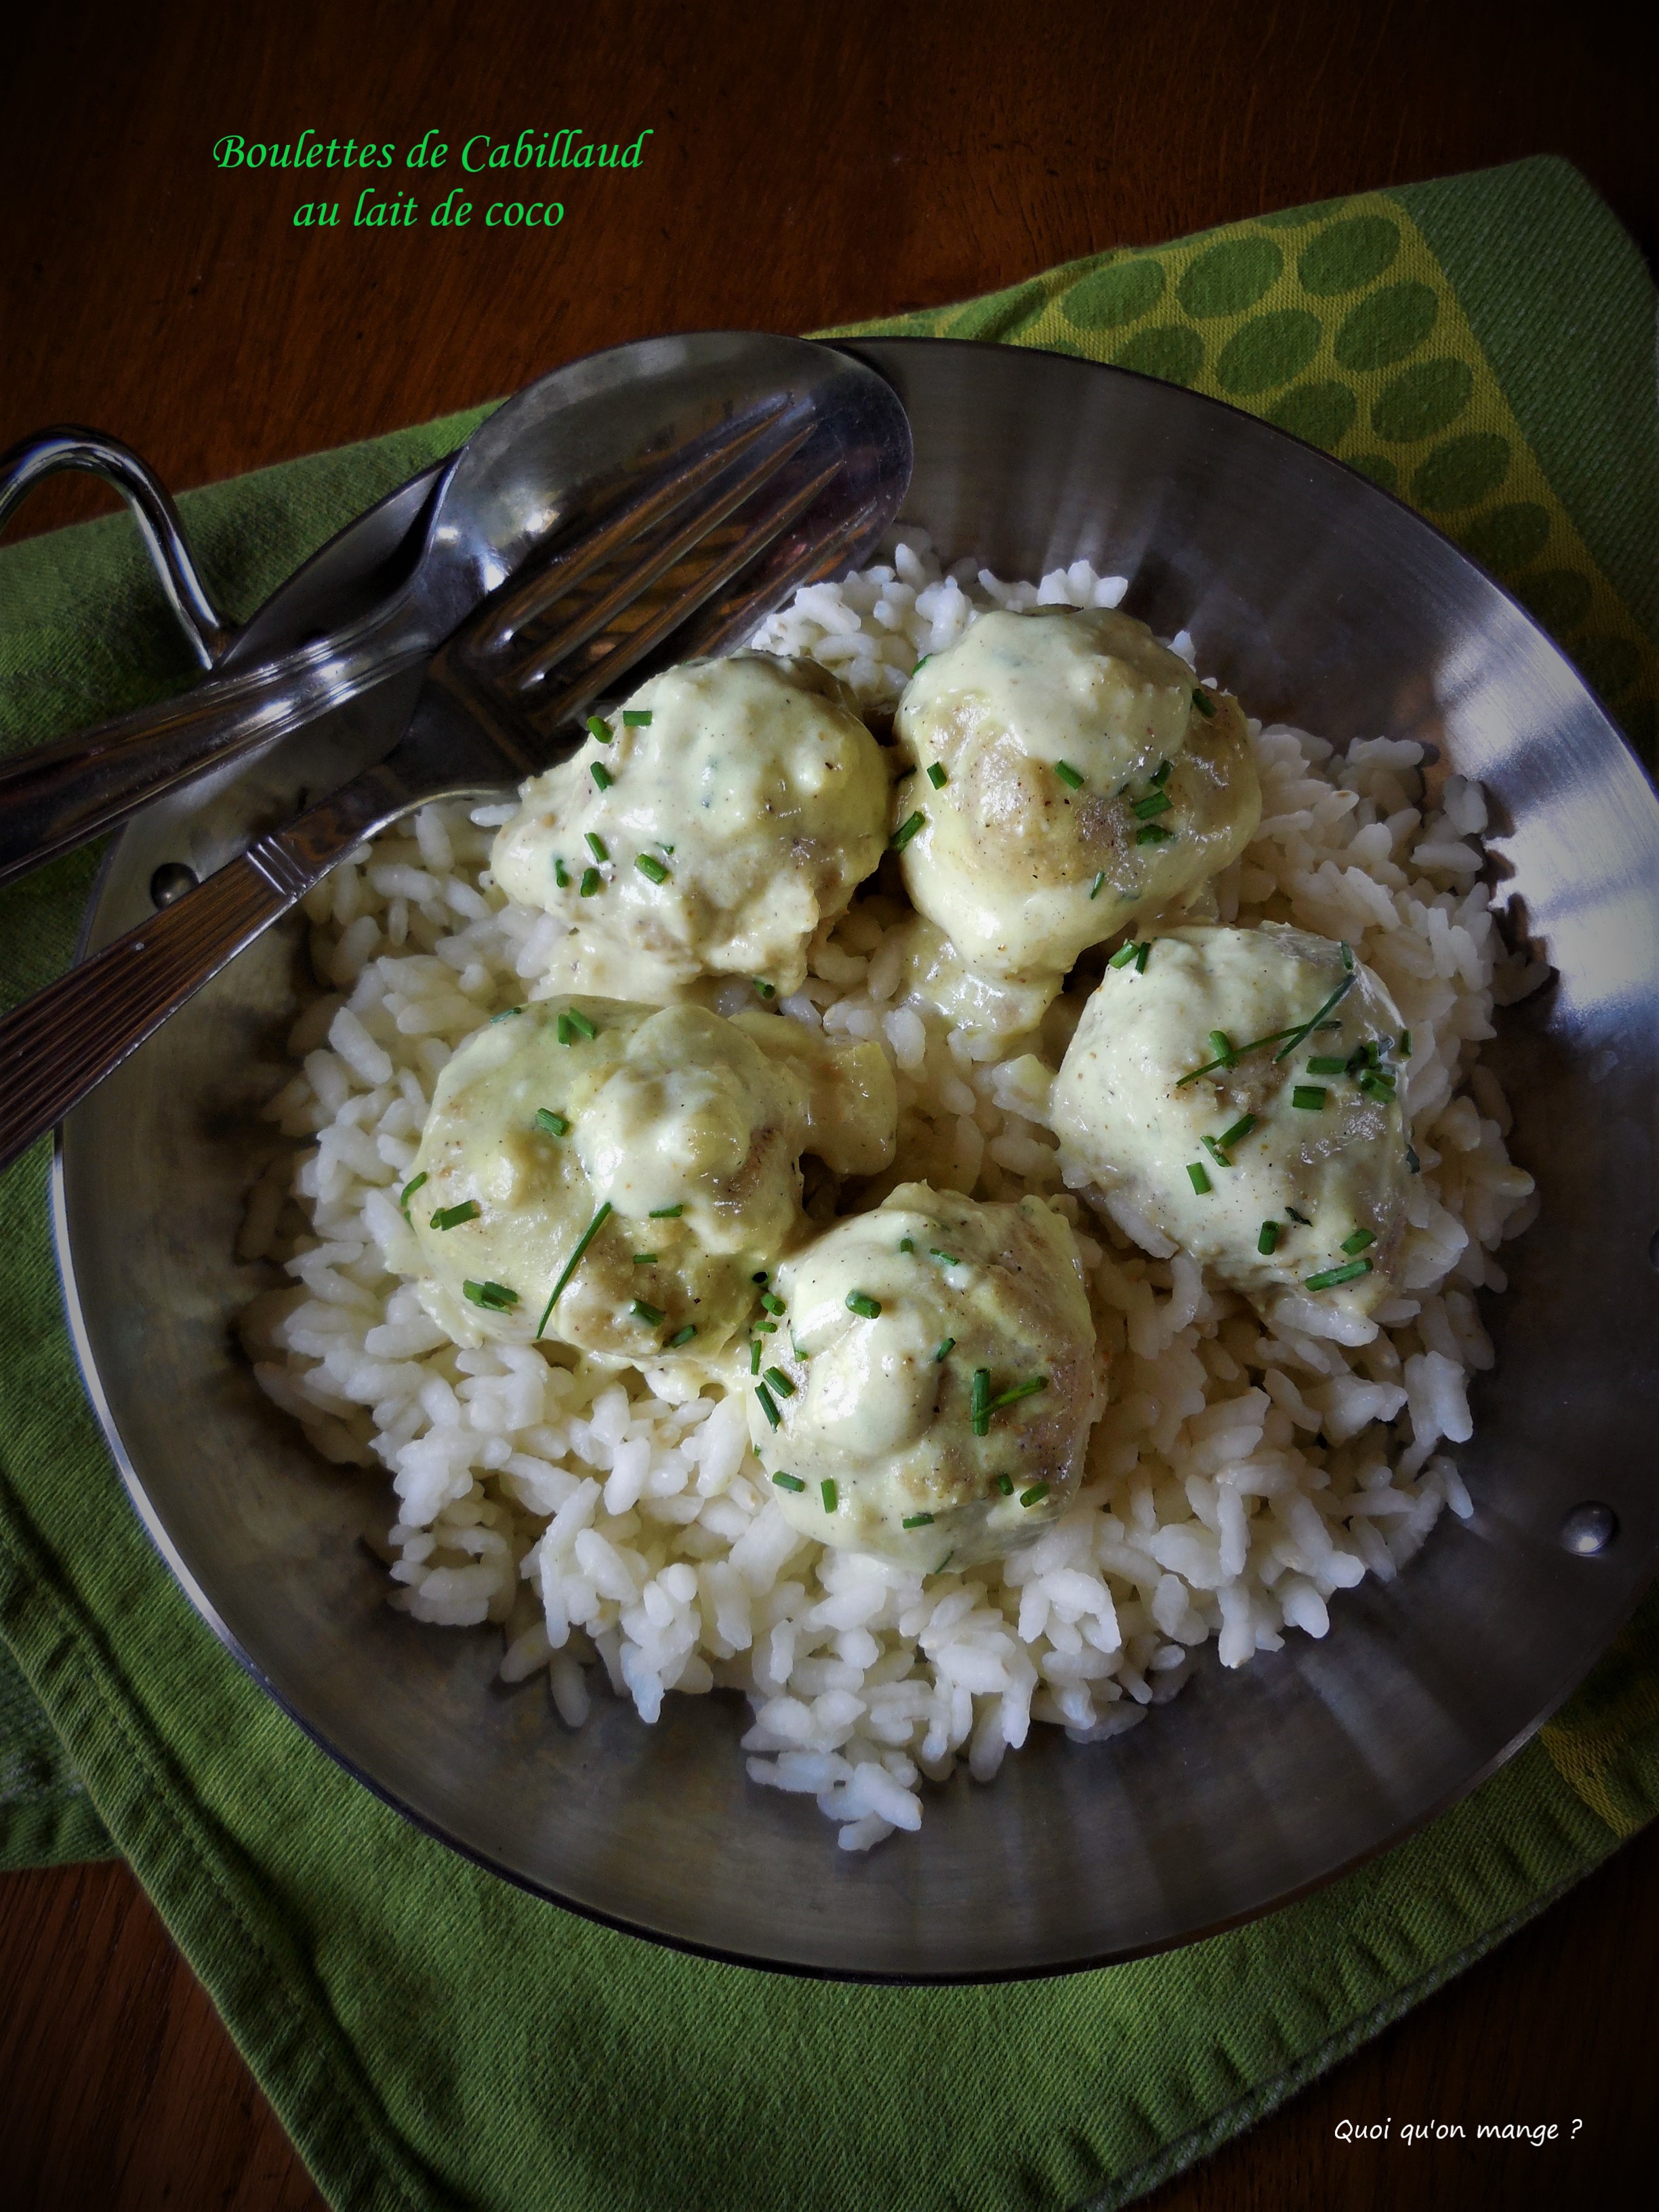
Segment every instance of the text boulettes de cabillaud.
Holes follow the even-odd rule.
[[[525,129],[515,138],[495,138],[487,132],[475,132],[460,143],[459,165],[469,176],[488,171],[630,169],[641,167],[645,140],[655,133],[647,128],[628,143],[592,139],[581,130],[565,127],[551,131]],[[395,143],[322,137],[307,127],[293,142],[266,143],[229,133],[216,142],[212,158],[221,168],[295,170],[386,170],[395,165],[398,153]],[[351,219],[353,227],[410,228],[421,218],[416,194],[403,189],[388,195],[374,185],[360,190]],[[564,205],[560,200],[495,200],[483,213],[485,228],[554,228],[564,219]],[[410,147],[402,163],[406,169],[432,171],[448,163],[452,149],[434,127]],[[470,225],[477,210],[459,184],[429,210],[427,220],[433,227],[461,228]],[[291,218],[295,228],[337,227],[342,203],[319,201],[300,204]]]

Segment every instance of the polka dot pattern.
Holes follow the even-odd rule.
[[[1509,586],[1563,645],[1651,760],[1659,744],[1659,659],[1596,566],[1534,457],[1441,266],[1401,202],[1380,192],[1276,212],[1153,249],[1134,247],[1099,255],[988,297],[878,326],[944,337],[1007,340],[1121,366],[1243,405],[1413,503]]]

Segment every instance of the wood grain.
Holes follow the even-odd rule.
[[[1236,0],[959,1],[948,9],[854,0],[817,9],[743,0],[426,6],[298,0],[260,23],[247,8],[70,0],[9,26],[11,65],[0,80],[0,447],[49,421],[89,421],[132,441],[177,489],[398,426],[506,391],[580,353],[656,331],[725,325],[799,330],[963,297],[1110,244],[1152,241],[1256,211],[1553,150],[1576,161],[1651,252],[1659,230],[1659,135],[1650,126],[1651,33],[1624,7],[1439,0]],[[1659,1837],[1647,1835],[1509,1945],[1262,2125],[1153,2199],[1161,2212],[1314,2206],[1425,2211],[1632,2201],[1645,2163],[1659,1918]],[[132,2212],[161,2205],[289,2212],[319,2203],[205,1998],[125,1870],[99,1867],[0,1880],[0,2197],[8,2204]],[[573,125],[607,140],[653,131],[638,172],[567,175],[565,224],[550,234],[352,228],[348,189],[339,230],[295,231],[294,176],[216,169],[209,149],[223,131],[282,141],[301,130],[404,143],[434,124],[447,137]],[[1338,2119],[1399,2117],[1584,2118],[1576,2147],[1544,2152],[1341,2147]],[[48,527],[109,503],[88,485],[56,485],[29,504],[15,531]]]

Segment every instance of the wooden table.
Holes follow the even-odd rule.
[[[1307,0],[904,4],[617,3],[425,7],[295,0],[263,31],[243,8],[62,3],[8,28],[15,64],[0,84],[0,446],[51,420],[87,421],[125,436],[178,488],[378,432],[510,390],[571,356],[651,331],[724,325],[798,330],[964,297],[1109,244],[1153,241],[1254,211],[1554,150],[1579,164],[1652,254],[1658,210],[1650,53],[1632,52],[1623,8],[1492,0]],[[1630,2202],[1648,2165],[1659,1911],[1659,1836],[1646,1835],[1524,1933],[1242,2140],[1161,2192],[1160,2212],[1313,2206],[1471,2208]],[[130,1875],[118,1865],[0,1878],[0,2198],[29,2207],[288,2209],[321,2203],[214,2013]],[[563,226],[549,233],[352,227],[362,177],[341,183],[338,229],[295,230],[294,177],[214,167],[216,139],[355,135],[392,143],[570,126],[610,141],[652,131],[640,168],[569,180]],[[1557,2152],[1352,2148],[1334,2138],[1339,2120],[1582,2116],[1577,2144]],[[58,484],[32,502],[21,527],[47,527],[108,503],[89,486]]]

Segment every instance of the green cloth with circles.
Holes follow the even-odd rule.
[[[1171,1954],[1056,1981],[909,1991],[798,1981],[671,1954],[537,1901],[444,1850],[347,1778],[240,1672],[187,1604],[131,1512],[76,1379],[63,1330],[46,1218],[44,1145],[0,1180],[10,1259],[0,1287],[0,1866],[42,1863],[116,1846],[129,1857],[333,2205],[362,2212],[458,2205],[582,2212],[1062,2212],[1125,2204],[1249,2124],[1546,1905],[1659,1809],[1659,1599],[1650,1599],[1559,1717],[1463,1803],[1378,1862],[1271,1917]],[[1644,747],[1653,744],[1659,428],[1653,393],[1653,291],[1632,246],[1571,169],[1540,161],[1482,175],[1263,217],[1160,248],[1105,253],[984,299],[875,328],[1006,339],[1127,362],[1257,410],[1395,485],[1493,566],[1553,626]],[[0,550],[0,743],[22,744],[179,685],[187,672],[122,518]],[[210,579],[243,611],[344,520],[466,433],[477,412],[192,494],[182,503]],[[93,861],[79,854],[0,893],[0,988],[14,1001],[67,961]]]

